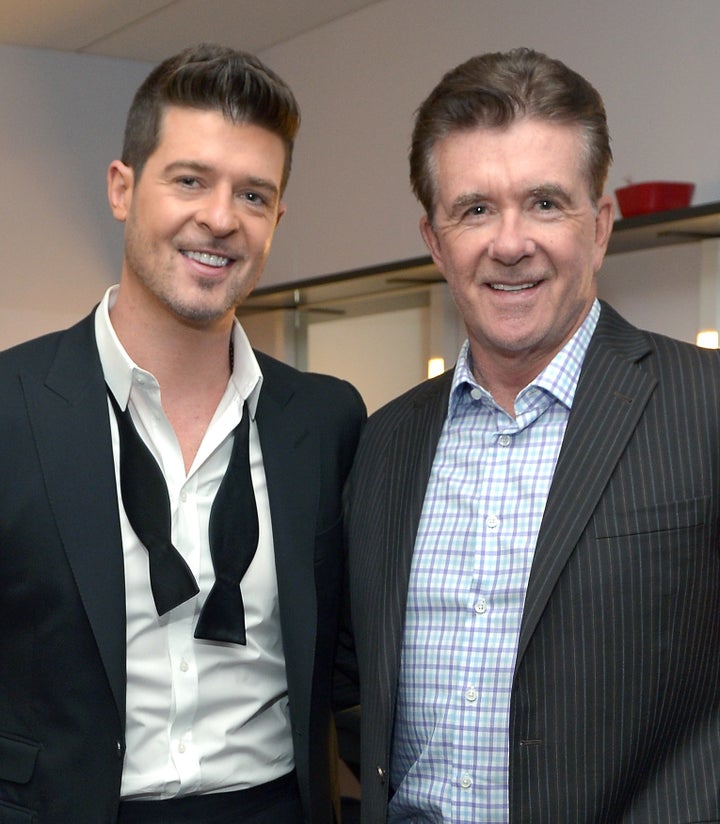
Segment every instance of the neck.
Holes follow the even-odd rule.
[[[517,396],[545,367],[536,363],[518,363],[516,359],[504,359],[496,356],[484,359],[473,354],[471,361],[473,375],[481,386],[489,392],[497,404],[514,418],[516,413],[514,403]]]
[[[111,320],[121,342],[132,359],[141,367],[152,373],[159,383],[163,409],[176,435],[182,453],[186,472],[190,468],[207,429],[226,390],[231,372],[231,349],[232,321],[202,329],[182,326],[178,329],[160,330],[155,326],[138,329],[135,323],[126,325],[122,316],[111,312]]]
[[[230,311],[220,318],[201,325],[184,321],[165,308],[160,311],[141,301],[134,304],[124,297],[121,289],[114,305],[110,310],[110,318],[119,339],[133,361],[156,377],[164,393],[180,390],[187,395],[192,395],[194,391],[207,392],[214,386],[221,386],[224,391],[231,370],[229,349],[232,337],[233,315]]]

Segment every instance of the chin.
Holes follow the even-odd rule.
[[[228,305],[224,302],[221,306],[205,303],[178,303],[170,306],[174,314],[183,321],[195,324],[207,324],[218,320],[224,317],[229,313],[234,313],[234,305]]]

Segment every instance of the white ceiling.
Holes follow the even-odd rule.
[[[253,52],[258,52],[378,1],[374,0],[0,0],[0,44],[10,44],[111,57],[156,62],[191,44],[203,41],[216,42]]]

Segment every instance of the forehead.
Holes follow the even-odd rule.
[[[229,163],[237,158],[266,155],[268,164],[284,163],[285,145],[280,137],[266,128],[247,122],[235,122],[218,110],[176,106],[168,106],[163,110],[156,147],[150,158],[163,159],[178,156],[196,159],[214,156]]]
[[[434,169],[437,187],[441,191],[473,180],[480,181],[484,179],[498,183],[519,182],[528,178],[537,183],[547,176],[554,178],[559,177],[568,182],[583,177],[585,155],[582,134],[578,126],[531,118],[521,118],[504,127],[477,127],[450,133],[435,144],[433,152]]]

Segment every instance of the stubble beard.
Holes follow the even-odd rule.
[[[249,265],[246,259],[236,260],[233,268],[238,272],[232,272],[220,283],[199,278],[193,282],[192,287],[195,297],[185,297],[177,286],[178,280],[172,260],[163,261],[163,250],[160,244],[147,242],[137,230],[133,237],[127,239],[125,253],[127,266],[144,289],[176,316],[186,322],[196,325],[206,325],[234,312],[252,290],[259,278],[259,272],[242,271],[240,267]],[[215,297],[220,291],[224,292],[222,298]]]

